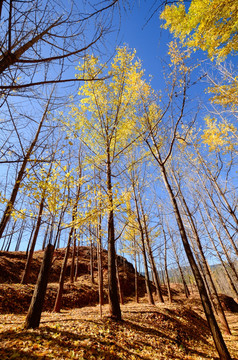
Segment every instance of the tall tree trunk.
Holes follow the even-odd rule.
[[[32,329],[39,327],[40,320],[45,296],[49,277],[52,261],[54,250],[54,245],[48,244],[45,250],[43,261],[41,267],[36,285],[34,291],[29,309],[25,320],[24,327],[25,329],[34,328]]]
[[[179,271],[182,281],[184,289],[184,292],[187,299],[190,295],[190,292],[185,279],[183,271],[180,264],[178,255],[176,249],[172,234],[170,234],[170,237],[175,258]]]
[[[221,256],[219,251],[218,251],[212,236],[211,235],[209,231],[202,213],[200,208],[199,206],[199,210],[203,223],[203,224],[205,228],[209,238],[212,244],[214,249],[216,252],[219,259],[221,263],[225,274],[228,282],[230,286],[231,290],[234,294],[235,297],[238,296],[238,292],[232,278],[231,277],[227,269]]]
[[[61,308],[63,291],[65,277],[67,265],[68,257],[69,257],[70,247],[74,231],[74,227],[72,226],[70,230],[69,236],[68,239],[67,247],[66,247],[64,259],[62,264],[60,276],[58,289],[54,307],[53,311],[56,312],[60,312]]]
[[[7,241],[8,235],[4,235],[3,237],[2,235],[2,240],[3,240],[1,248],[1,251],[4,251],[5,250]],[[8,230],[10,223],[9,221],[6,227],[6,234],[8,234]]]
[[[45,191],[42,196],[40,205],[39,210],[37,221],[35,229],[33,238],[31,244],[30,249],[28,253],[27,259],[24,271],[21,282],[23,284],[27,284],[29,281],[30,274],[32,261],[36,242],[40,228],[42,217],[43,210],[44,206],[45,196]]]
[[[116,273],[117,279],[118,289],[120,301],[120,302],[123,306],[124,302],[123,293],[121,284],[121,280],[119,275],[118,262],[118,258],[117,256],[116,263]]]
[[[134,237],[134,261],[135,277],[135,282],[134,280],[135,288],[135,302],[138,303],[139,303],[138,288],[138,280],[137,263],[137,255],[135,247],[135,234]]]
[[[73,222],[72,228],[73,228],[70,241],[73,239],[73,249],[72,258],[70,276],[70,280],[72,284],[74,282],[75,274],[75,265],[76,245],[76,231],[74,223],[76,217],[81,190],[81,184],[82,170],[80,153],[81,151],[81,147],[79,150],[79,171],[78,184],[76,190],[76,196],[72,211],[72,224]],[[64,210],[61,214],[60,218],[60,222],[62,221],[64,214],[64,213],[66,210],[66,206],[65,206]]]
[[[76,229],[74,229],[73,236],[73,247],[72,256],[70,272],[70,282],[73,283],[74,283],[75,269],[75,265],[76,249]]]
[[[133,191],[136,208],[136,214],[139,228],[141,239],[143,262],[144,261],[145,278],[146,292],[147,292],[148,300],[149,304],[150,304],[154,305],[154,301],[152,293],[150,281],[149,276],[148,266],[146,252],[144,234],[144,230],[142,224],[141,218],[139,210],[138,202],[135,191],[134,182],[133,185]]]
[[[46,246],[47,238],[48,237],[50,224],[48,222],[44,237],[42,245],[42,250],[44,251]]]
[[[219,328],[212,309],[203,280],[193,256],[189,242],[187,236],[180,212],[178,206],[176,199],[171,186],[169,182],[166,169],[163,163],[159,162],[160,167],[164,182],[170,198],[174,211],[184,248],[196,281],[200,295],[205,314],[212,334],[215,346],[218,352],[219,356],[221,360],[231,360],[231,358]]]
[[[164,302],[163,298],[160,284],[159,279],[158,272],[155,263],[154,257],[152,251],[149,237],[147,224],[145,214],[143,210],[142,203],[141,206],[143,221],[144,226],[146,243],[149,257],[151,266],[152,267],[153,279],[155,284],[156,290],[157,295],[159,302]]]
[[[236,283],[238,283],[238,275],[235,267],[233,263],[230,258],[228,251],[223,241],[222,240],[220,233],[217,228],[217,227],[214,222],[206,207],[204,206],[206,212],[210,222],[213,227],[215,231],[220,244],[223,251],[226,257],[228,263],[230,267],[235,280],[236,280]]]
[[[116,262],[115,239],[114,221],[113,202],[112,188],[111,177],[111,169],[110,150],[108,146],[107,151],[107,188],[109,204],[108,219],[108,286],[109,304],[110,314],[113,319],[117,320],[121,320],[121,312],[119,300],[117,287],[116,270]]]
[[[224,330],[227,334],[231,335],[231,333],[225,314],[218,296],[217,291],[214,284],[207,262],[202,246],[198,232],[194,220],[184,196],[173,171],[172,170],[173,177],[176,184],[179,190],[180,200],[182,205],[184,209],[194,236],[193,237],[195,241],[200,254],[201,262],[205,278],[206,278],[208,288],[211,294],[211,303],[216,305],[215,309],[217,311]]]
[[[22,221],[22,225],[21,225],[19,233],[16,244],[15,249],[15,251],[19,251],[20,246],[22,238],[26,223],[27,222],[23,219]]]
[[[211,171],[202,157],[197,148],[196,147],[196,151],[201,162],[203,166],[206,171],[211,183],[215,188],[216,189],[218,194],[219,194],[226,205],[228,211],[232,217],[236,225],[237,227],[238,225],[238,219],[235,212],[236,208],[233,210],[229,202],[228,201],[226,196],[220,185],[218,184],[217,179],[213,176]]]
[[[205,273],[204,268],[202,265],[202,262],[200,257],[199,256],[197,249],[196,249],[194,244],[192,240],[191,242],[191,246],[193,250],[193,252],[197,261],[197,264],[201,275],[203,279],[210,302],[213,310],[215,314],[218,314],[217,309],[214,304],[211,290],[208,284],[208,278],[207,278]]]
[[[141,233],[142,249],[142,254],[144,263],[145,277],[146,293],[147,291],[148,300],[149,304],[154,305],[154,301],[151,288],[151,283],[150,283],[148,267],[146,252],[144,238],[143,229]]]
[[[164,228],[163,227],[164,244],[164,263],[165,275],[167,288],[168,296],[169,303],[172,303],[172,295],[170,286],[170,282],[168,273],[167,262],[167,240]]]
[[[65,206],[62,210],[60,214],[60,217],[58,223],[56,232],[55,236],[54,245],[57,250],[60,246],[60,242],[61,230],[61,226],[64,216],[67,206]]]
[[[224,221],[220,211],[219,210],[215,202],[206,186],[204,186],[204,187],[209,198],[213,206],[213,207],[217,214],[221,224],[222,225],[225,232],[227,236],[227,237],[231,244],[233,248],[236,255],[237,257],[238,255],[238,249]]]
[[[99,215],[99,223],[97,229],[97,239],[98,237],[97,247],[98,257],[97,255],[98,265],[98,279],[99,289],[98,287],[99,295],[99,303],[100,317],[102,317],[102,307],[104,303],[103,292],[103,276],[102,257],[102,248],[101,229],[101,215]]]
[[[17,220],[14,220],[13,226],[12,227],[11,232],[7,238],[6,236],[6,240],[5,251],[7,251],[8,252],[10,248],[12,240],[15,230],[16,224],[17,224]]]
[[[91,283],[93,284],[95,283],[94,278],[94,249],[92,236],[91,227],[89,227],[90,239],[90,273]]]
[[[22,164],[18,173],[17,178],[12,191],[10,198],[8,202],[0,223],[0,238],[1,238],[8,222],[11,216],[12,211],[13,211],[16,198],[25,172],[25,170],[31,155],[32,154],[38,139],[43,123],[48,112],[49,107],[52,94],[51,92],[51,95],[47,103],[43,114],[34,138],[25,155]]]
[[[35,222],[33,223],[31,232],[28,242],[25,257],[26,255],[26,259],[28,257],[28,253],[30,248],[30,246],[32,242],[33,237],[35,228],[35,225],[37,221],[33,221]]]
[[[78,239],[77,249],[76,258],[75,274],[74,277],[75,275],[75,281],[77,281],[78,275],[79,259],[79,252],[80,244],[80,240]]]

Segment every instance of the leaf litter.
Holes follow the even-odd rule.
[[[121,306],[122,310],[123,321],[115,322],[108,317],[109,310],[108,305],[103,306],[103,317],[100,318],[98,306],[90,306],[79,309],[64,310],[60,313],[43,312],[39,329],[24,330],[23,326],[25,315],[15,314],[6,314],[0,315],[0,359],[49,359],[65,359],[92,360],[96,359],[113,360],[119,360],[124,359],[128,360],[187,359],[217,359],[215,349],[205,320],[199,313],[194,311],[191,307],[178,304],[158,304],[154,306],[143,303],[138,304],[130,302]],[[224,336],[233,359],[237,359],[238,347],[238,315],[228,313],[228,319],[232,329],[233,336]]]

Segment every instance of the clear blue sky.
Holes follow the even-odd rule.
[[[168,44],[172,37],[167,30],[162,29],[161,26],[162,23],[159,17],[158,11],[152,18],[150,18],[153,12],[150,8],[150,2],[141,0],[136,2],[132,10],[122,14],[122,19],[121,30],[119,38],[122,44],[126,43],[129,47],[137,50],[138,57],[142,60],[143,66],[147,75],[152,75],[153,79],[152,84],[155,89],[159,90],[162,79],[162,62],[165,58],[168,50]]]
[[[159,4],[159,1],[143,0],[135,0],[134,5],[130,10],[122,11],[120,31],[118,38],[118,44],[123,45],[124,43],[134,50],[135,47],[138,56],[142,61],[147,77],[149,74],[153,76],[152,87],[156,90],[163,90],[163,65],[170,60],[167,55],[169,41],[173,40],[173,36],[166,30],[161,27],[162,21],[159,17],[160,14],[158,10],[152,17],[153,12]],[[205,52],[199,51],[192,55],[194,63],[198,62],[202,62],[202,67],[198,69],[196,74],[197,78],[207,71],[214,73],[214,69],[211,61],[209,61]],[[195,95],[204,96],[204,91],[207,87],[209,82],[205,79],[195,86],[194,93]],[[228,56],[225,63],[229,64],[231,61],[235,69],[238,65],[238,56]],[[209,96],[205,96],[206,101]]]
[[[141,60],[147,76],[152,75],[153,78],[152,83],[153,88],[157,90],[163,90],[164,86],[163,71],[163,62],[168,61],[166,57],[168,49],[168,43],[174,38],[169,33],[169,31],[161,28],[162,21],[159,18],[159,12],[155,13],[151,19],[154,9],[150,7],[157,1],[145,0],[135,0],[135,4],[130,11],[127,7],[126,11],[122,10],[120,28],[120,32],[117,38],[117,43],[115,44],[116,31],[118,23],[117,20],[114,25],[115,33],[109,36],[105,41],[109,51],[105,54],[107,58],[112,55],[116,45],[120,45],[127,44],[132,49],[136,49],[138,56]],[[195,86],[193,94],[196,96],[204,98],[203,90],[207,87],[207,83],[203,82]],[[70,69],[70,77],[74,77],[76,63]],[[195,57],[206,58],[205,54],[198,53]],[[70,86],[68,91],[72,94]],[[76,85],[75,88],[79,85]]]

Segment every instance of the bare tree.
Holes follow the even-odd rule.
[[[29,147],[24,155],[24,157],[22,163],[18,172],[17,178],[13,187],[10,198],[7,203],[4,213],[1,220],[0,227],[0,238],[1,238],[8,222],[11,216],[20,186],[23,178],[25,174],[25,171],[29,161],[30,157],[35,149],[44,121],[47,119],[47,114],[50,108],[51,101],[51,97],[50,97],[46,105],[42,115],[41,119],[34,137]],[[51,94],[52,95],[53,91]]]
[[[136,193],[135,183],[133,182],[132,181],[132,186],[134,199],[136,212],[136,216],[138,224],[138,228],[140,233],[141,239],[141,250],[143,258],[144,263],[145,275],[145,282],[148,299],[149,304],[154,304],[154,300],[153,298],[150,280],[149,275],[148,265],[146,249],[145,232],[144,234],[142,215],[141,217],[139,206],[139,202],[138,197]]]
[[[0,144],[1,154],[0,164],[20,164],[16,181],[10,192],[9,200],[3,213],[0,225],[0,238],[3,233],[10,218],[25,171],[26,166],[34,150],[41,131],[43,122],[48,115],[48,111],[53,110],[52,105],[54,101],[54,110],[65,103],[66,90],[48,96],[49,84],[66,84],[84,80],[84,76],[78,79],[71,75],[71,67],[74,73],[75,64],[91,49],[96,52],[101,40],[110,30],[114,15],[119,7],[119,0],[115,0],[89,3],[82,0],[80,4],[58,0],[43,1],[43,0],[26,1],[10,0],[9,2],[2,0],[0,4],[0,17],[1,21],[0,44],[1,51],[0,58],[0,106],[4,120],[1,124],[1,135]],[[42,102],[46,103],[43,115],[39,120],[39,106]],[[22,145],[29,142],[29,134],[33,130],[36,134],[28,146]],[[94,78],[87,81],[97,80],[97,73]],[[34,127],[38,121],[38,130]],[[21,152],[17,150],[16,141]]]
[[[0,58],[0,72],[1,78],[0,89],[3,95],[7,96],[13,91],[26,89],[30,87],[59,82],[75,81],[74,77],[71,78],[63,77],[64,72],[73,60],[75,63],[89,48],[97,44],[100,39],[108,32],[113,18],[114,11],[118,5],[119,0],[112,0],[106,3],[102,2],[95,2],[92,4],[81,1],[79,5],[75,2],[67,3],[62,0],[51,0],[46,2],[41,0],[27,1],[21,1],[11,0],[8,2],[1,1],[1,22],[2,27],[0,39],[0,45],[2,50]],[[55,79],[51,76],[55,73]],[[39,78],[38,74],[42,74]]]
[[[180,64],[177,63],[173,74],[171,74],[172,78],[172,83],[171,90],[167,104],[164,110],[153,108],[152,116],[150,108],[153,106],[155,100],[146,101],[141,94],[144,101],[144,106],[143,110],[144,114],[142,120],[147,131],[143,135],[144,140],[160,171],[163,181],[171,202],[183,245],[195,279],[197,284],[204,311],[212,334],[215,345],[221,360],[230,360],[231,358],[225,343],[213,312],[211,303],[208,296],[205,285],[192,251],[189,241],[188,235],[183,221],[176,194],[177,190],[173,189],[169,176],[169,170],[168,165],[171,160],[173,151],[177,142],[177,137],[181,138],[178,132],[181,121],[184,117],[184,113],[187,95],[188,75],[183,59]],[[166,124],[162,124],[168,112],[170,109],[170,114],[169,118],[171,122]],[[161,139],[163,137],[167,140],[163,143]],[[176,101],[179,93],[180,102]],[[175,89],[178,84],[179,88]]]

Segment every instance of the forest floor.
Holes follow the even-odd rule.
[[[133,301],[133,294],[129,294],[133,286],[133,270],[131,264],[127,264],[126,276],[122,276],[125,271],[121,268],[121,275],[123,281],[125,295],[125,304],[121,305],[123,321],[115,322],[109,318],[109,309],[107,304],[103,306],[101,318],[97,301],[97,282],[93,286],[90,282],[90,275],[85,273],[88,269],[86,249],[82,249],[86,253],[80,257],[85,261],[85,266],[81,263],[81,273],[77,282],[73,284],[66,280],[64,296],[64,306],[60,313],[51,313],[57,289],[57,279],[60,267],[61,252],[55,260],[52,274],[53,278],[48,290],[39,328],[34,330],[25,330],[23,326],[36,280],[39,264],[34,263],[32,283],[23,286],[19,282],[24,264],[24,259],[20,253],[5,254],[1,252],[0,261],[0,360],[23,359],[47,360],[51,359],[106,360],[125,360],[190,359],[219,359],[208,328],[197,292],[193,290],[189,299],[185,298],[180,284],[172,284],[173,303],[169,304],[165,286],[162,288],[165,304],[157,303],[153,306],[148,304],[145,294],[143,277],[141,280],[139,305]],[[226,311],[226,315],[232,332],[231,336],[223,334],[224,338],[233,360],[238,360],[238,312]],[[43,255],[40,251],[36,256],[35,261]]]
[[[23,329],[25,314],[0,314],[0,359],[46,359],[95,359],[114,360],[125,359],[129,360],[138,359],[154,360],[159,359],[218,359],[206,322],[199,306],[194,309],[190,306],[179,304],[158,304],[154,306],[146,304],[146,299],[142,299],[140,303],[130,302],[121,306],[123,321],[115,322],[108,317],[108,305],[103,305],[103,316],[100,317],[98,305],[69,310],[63,310],[59,313],[43,312],[39,329],[27,330]],[[232,332],[232,336],[223,335],[233,360],[238,360],[238,314],[228,312],[226,313]]]

